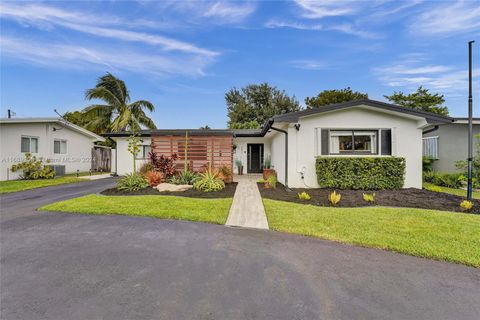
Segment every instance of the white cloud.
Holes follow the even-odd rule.
[[[200,56],[194,56],[182,54],[147,54],[133,50],[121,48],[112,48],[109,46],[103,48],[99,46],[92,47],[40,41],[33,41],[24,38],[20,39],[3,35],[0,39],[0,45],[2,49],[2,58],[7,57],[39,65],[61,68],[78,69],[93,68],[104,71],[107,70],[111,71],[126,70],[137,73],[143,73],[157,75],[173,75],[200,76],[204,75],[204,68],[211,62],[211,58]]]
[[[356,12],[358,8],[357,5],[359,2],[352,1],[336,0],[321,0],[317,1],[303,0],[295,0],[296,4],[302,9],[302,16],[306,18],[313,19],[317,19],[326,17],[337,16],[342,16],[352,14]]]
[[[321,70],[326,69],[327,65],[326,63],[322,61],[312,60],[294,60],[289,63],[294,67],[299,69],[312,70]]]
[[[449,35],[459,33],[471,32],[480,33],[480,3],[477,1],[458,1],[454,3],[449,2],[440,6],[428,8],[428,11],[421,13],[410,26],[410,32],[416,34],[418,33],[426,35]]]
[[[323,26],[319,24],[307,24],[296,22],[292,22],[275,20],[271,20],[267,22],[266,22],[264,26],[268,28],[288,28],[302,30],[315,30],[317,31],[324,30]]]
[[[264,24],[265,27],[270,28],[288,28],[301,30],[324,31],[335,31],[364,38],[368,38],[372,39],[381,37],[377,34],[372,32],[362,30],[353,26],[353,25],[347,23],[341,24],[333,24],[325,26],[321,24],[307,24],[299,22],[294,22],[275,20],[270,20]]]
[[[392,87],[402,87],[413,90],[421,85],[444,94],[452,95],[467,91],[468,85],[468,75],[467,71],[457,66],[437,65],[425,65],[425,59],[419,55],[415,55],[415,59],[401,61],[395,65],[376,68],[372,71],[384,85]],[[480,70],[473,71],[478,74]]]
[[[232,2],[217,2],[212,4],[203,15],[205,17],[221,18],[231,22],[237,22],[242,20],[251,15],[255,10],[255,6],[251,3],[247,3],[240,5],[238,5]]]
[[[43,28],[56,26],[60,26],[66,28],[96,36],[106,37],[121,41],[132,41],[141,42],[146,44],[158,46],[165,50],[173,50],[195,54],[210,56],[218,55],[218,53],[207,49],[200,48],[192,44],[167,37],[154,34],[112,28],[101,26],[105,24],[123,25],[122,19],[111,17],[107,18],[92,16],[86,13],[72,11],[68,11],[53,7],[33,4],[34,5],[17,5],[2,3],[0,5],[0,17],[12,19],[24,23],[29,23],[35,26]]]

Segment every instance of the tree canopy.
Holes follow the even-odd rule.
[[[139,130],[143,126],[149,129],[155,129],[156,127],[153,121],[146,115],[145,111],[154,112],[154,107],[152,103],[146,100],[139,100],[131,103],[129,92],[124,82],[111,74],[108,73],[98,79],[95,87],[86,91],[85,96],[86,100],[93,100],[95,99],[102,100],[105,104],[94,104],[81,110],[86,123],[84,127],[92,131],[102,133],[107,131],[111,131],[115,132],[128,130],[135,131]]]
[[[437,93],[433,94],[429,92],[429,90],[420,86],[417,91],[410,94],[406,95],[402,92],[395,92],[389,96],[385,95],[384,97],[390,101],[396,104],[407,108],[424,111],[430,112],[446,116],[450,115],[449,114],[448,107],[442,105],[445,101],[444,96]]]
[[[258,128],[266,122],[272,116],[290,112],[301,111],[301,106],[295,96],[289,97],[284,90],[280,90],[276,87],[273,87],[266,83],[259,84],[250,84],[240,89],[234,88],[230,90],[225,94],[225,98],[227,106],[229,119],[228,124],[229,128],[242,129],[253,129]]]
[[[318,108],[322,106],[344,102],[363,99],[368,99],[368,94],[354,91],[352,91],[350,87],[343,89],[325,90],[321,92],[315,97],[306,97],[305,102],[307,108]]]

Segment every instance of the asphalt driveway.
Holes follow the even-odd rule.
[[[47,203],[102,190],[115,183],[110,179],[59,186],[0,196],[1,206],[0,238],[1,242],[1,319],[279,319],[478,319],[480,312],[480,270],[464,266],[422,259],[379,250],[361,248],[310,238],[267,231],[240,229],[208,224],[122,216],[97,216],[36,212],[35,208]]]

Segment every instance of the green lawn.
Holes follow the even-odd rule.
[[[4,181],[0,181],[0,193],[8,193],[38,188],[57,185],[61,184],[79,182],[87,180],[83,179],[68,177],[58,177],[60,178],[49,179],[27,180],[18,180]]]
[[[147,195],[143,196],[110,196],[88,195],[81,197],[67,200],[47,205],[38,209],[42,211],[57,211],[77,213],[105,215],[106,214],[116,214],[134,216],[142,216],[181,220],[199,221],[220,224],[225,224],[232,200],[231,198],[217,199],[206,199],[190,198],[184,197]]]
[[[370,207],[356,208],[335,208],[306,205],[263,199],[270,228],[274,230],[311,236],[362,246],[386,249],[416,256],[442,260],[480,267],[480,216],[476,215],[430,210],[403,208]]]
[[[438,187],[442,189],[442,192],[451,194],[459,196],[466,197],[466,192],[468,191],[461,189],[457,189],[439,186]],[[472,197],[475,199],[480,199],[480,192],[476,191],[475,190],[472,194]],[[430,183],[424,182],[423,185],[424,188],[429,187],[435,186],[435,185]]]

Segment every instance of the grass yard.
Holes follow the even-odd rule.
[[[465,264],[480,268],[480,215],[447,212],[421,209],[374,207],[352,208],[333,208],[299,204],[267,199],[263,199],[269,225],[274,230],[317,237],[325,239],[368,247],[385,249],[416,256]]]
[[[56,211],[78,213],[104,215],[114,214],[134,216],[141,216],[180,220],[199,221],[220,224],[224,224],[227,218],[232,198],[216,199],[200,199],[170,196],[110,196],[88,195],[81,197],[67,200],[47,205],[38,209],[42,211]]]
[[[0,181],[0,193],[8,193],[21,191],[38,188],[57,185],[69,183],[73,183],[77,182],[86,181],[85,179],[81,179],[72,177],[58,177],[60,178],[49,179],[27,180],[18,180],[4,181]]]
[[[459,196],[466,197],[466,195],[467,191],[462,189],[449,188],[447,187],[438,186],[440,189],[441,187],[442,192],[451,194]],[[479,191],[475,191],[473,192],[472,193],[472,197],[475,199],[480,199],[480,193]],[[430,183],[424,182],[423,185],[424,188],[435,186],[435,185]]]

